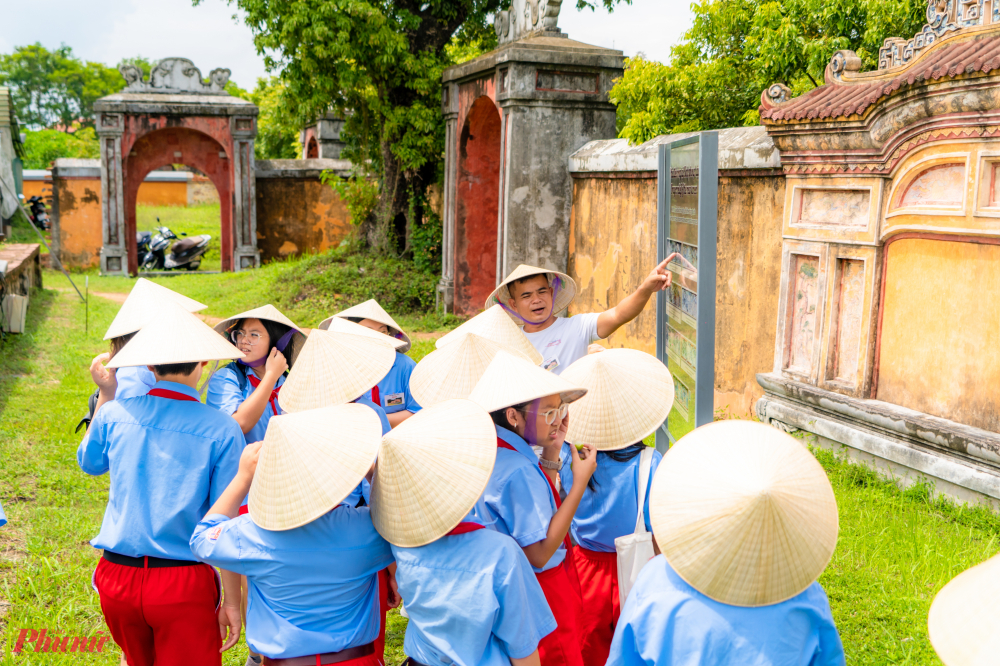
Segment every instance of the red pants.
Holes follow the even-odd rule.
[[[582,614],[582,603],[579,589],[569,552],[565,562],[554,568],[536,575],[549,606],[557,622],[557,628],[539,642],[538,648],[541,666],[583,666],[581,647],[580,618]]]
[[[581,630],[583,661],[585,666],[604,666],[608,659],[613,636],[620,614],[620,606],[617,569],[617,554],[613,552],[596,552],[577,546],[574,550],[575,562],[581,586],[583,607],[587,610],[581,616],[580,626]]]
[[[378,573],[378,596],[381,618],[380,632],[378,637],[374,642],[374,655],[343,663],[348,664],[354,661],[360,662],[367,659],[376,659],[377,666],[384,666],[385,662],[385,648],[386,618],[389,608],[388,602],[389,588],[389,583],[388,570],[384,569]]]
[[[219,666],[221,662],[221,641],[216,610],[221,595],[214,569],[204,564],[191,566],[145,569],[116,564],[102,558],[98,564],[94,579],[99,595],[103,614],[115,642],[121,647],[130,666],[152,666],[156,664],[182,664],[186,666]]]

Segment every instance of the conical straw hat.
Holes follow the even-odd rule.
[[[490,416],[469,400],[449,400],[418,412],[383,437],[372,485],[371,517],[377,530],[390,543],[403,547],[416,547],[432,542],[448,533],[469,513],[485,489],[494,466],[496,455],[496,431]]]
[[[112,358],[106,367],[113,368],[133,366],[158,365],[243,358],[244,354],[233,345],[218,335],[209,326],[174,301],[162,302],[155,319],[148,323]]]
[[[284,354],[293,364],[305,343],[306,337],[302,332],[300,327],[293,322],[271,304],[263,306],[232,316],[216,324],[213,329],[229,340],[228,330],[239,321],[245,319],[253,319],[266,320],[282,324],[296,331],[292,336],[290,348],[286,347]]]
[[[402,353],[405,348],[409,348],[409,343],[405,340],[395,338],[388,336],[346,319],[335,316],[327,319],[317,327],[321,330],[327,330],[336,333],[347,333],[369,337],[388,342],[393,346],[395,350]]]
[[[375,411],[359,404],[345,404],[274,417],[269,421],[249,497],[249,514],[254,523],[267,530],[287,530],[309,523],[334,508],[359,485],[375,461],[381,437],[381,422]]]
[[[467,398],[495,356],[505,350],[517,355],[517,352],[474,333],[460,335],[454,342],[432,352],[422,359],[413,370],[410,379],[410,391],[415,400],[425,408],[446,400]]]
[[[501,351],[496,356],[485,371],[469,397],[489,412],[560,393],[562,401],[566,403],[572,403],[587,394],[587,389],[573,383],[561,376],[545,370],[520,357]]]
[[[491,293],[484,306],[487,309],[498,303],[506,308],[511,297],[507,286],[513,281],[540,274],[548,274],[551,286],[554,277],[561,281],[553,305],[552,314],[565,310],[575,297],[577,290],[577,286],[574,280],[566,274],[552,270],[521,264],[505,278],[503,282]],[[524,323],[512,315],[510,316],[519,324]]]
[[[960,574],[943,587],[934,600],[929,611],[928,624],[930,641],[945,666],[994,666],[1000,658],[1000,571],[1000,554]]]
[[[358,318],[369,319],[385,325],[399,333],[401,339],[405,344],[396,349],[403,354],[410,349],[411,343],[409,337],[374,298],[337,313],[320,323],[319,328],[324,330],[329,328],[329,322],[335,318]]]
[[[822,467],[798,440],[774,428],[752,421],[731,420],[707,424],[682,437],[665,456],[654,479],[650,497],[650,520],[659,548],[679,576],[703,594],[722,603],[739,606],[762,606],[778,603],[802,593],[823,572],[835,548],[838,531],[838,514],[833,490]]]
[[[299,412],[351,402],[369,390],[383,378],[391,368],[395,359],[395,351],[389,341],[367,336],[317,330],[313,329],[281,389],[281,409],[286,412]]]
[[[528,340],[520,327],[513,323],[512,319],[501,306],[497,304],[477,315],[436,341],[436,348],[440,348],[453,342],[462,335],[466,333],[473,333],[521,353],[537,365],[542,363],[543,357]]]
[[[597,450],[617,450],[641,441],[663,424],[671,410],[674,398],[673,380],[666,366],[652,355],[634,349],[611,349],[600,353],[584,356],[570,365],[560,376],[568,382],[588,389],[587,395],[572,404],[569,411],[570,419],[566,439],[576,444],[593,444]]]
[[[205,309],[207,306],[144,278],[139,278],[116,315],[105,335],[104,340],[120,337],[135,332],[162,314],[162,310],[164,302],[175,302],[189,312],[195,312]]]

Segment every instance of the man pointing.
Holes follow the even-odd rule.
[[[639,315],[653,294],[671,285],[671,275],[666,268],[670,256],[651,271],[636,290],[613,307],[601,313],[578,314],[571,317],[557,317],[554,313],[563,311],[575,297],[577,290],[575,282],[567,274],[521,264],[502,282],[486,301],[486,309],[499,303],[523,330],[527,338],[543,357],[542,367],[558,374],[576,360],[587,354],[590,343],[606,338]]]

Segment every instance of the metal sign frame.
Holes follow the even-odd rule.
[[[657,189],[657,264],[668,257],[671,192],[671,150],[696,143],[699,145],[697,210],[698,228],[698,274],[694,424],[698,427],[712,421],[714,417],[714,376],[718,198],[718,132],[706,131],[687,138],[659,146]],[[656,357],[668,366],[666,292],[657,292],[656,305]],[[664,454],[676,438],[669,432],[669,418],[656,432],[656,449]]]

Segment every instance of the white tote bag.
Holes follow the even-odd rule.
[[[615,545],[617,553],[618,581],[621,608],[624,607],[626,599],[642,568],[654,555],[651,533],[647,532],[645,526],[644,505],[654,448],[646,446],[640,454],[637,523],[633,534],[615,538]]]

